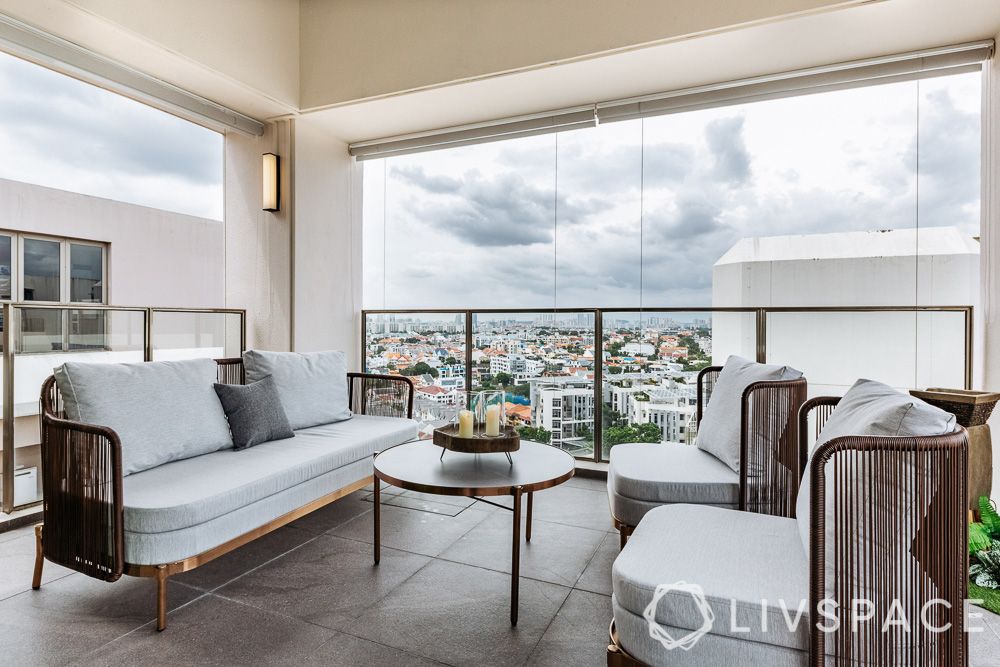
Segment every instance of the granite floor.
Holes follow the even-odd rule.
[[[383,548],[380,566],[372,567],[372,507],[370,490],[358,492],[190,573],[175,577],[170,584],[168,630],[154,632],[153,582],[126,577],[109,585],[46,563],[42,590],[30,591],[34,543],[30,527],[0,534],[0,665],[108,665],[269,664],[411,666],[436,665],[603,665],[610,612],[610,569],[618,550],[618,539],[609,522],[604,482],[577,477],[561,486],[535,495],[532,542],[522,546],[520,618],[517,628],[509,626],[510,512],[466,499],[430,496],[388,488],[383,493]],[[973,666],[997,665],[1000,654],[1000,618],[984,611],[981,632],[971,635]]]

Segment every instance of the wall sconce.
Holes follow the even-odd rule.
[[[280,210],[280,157],[272,153],[266,153],[262,155],[262,210],[274,212]]]

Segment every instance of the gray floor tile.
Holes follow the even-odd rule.
[[[300,664],[330,667],[356,667],[360,665],[367,665],[381,667],[431,667],[442,664],[401,650],[343,633],[334,632],[334,636]]]
[[[383,547],[379,566],[374,565],[371,544],[325,535],[217,590],[217,595],[269,611],[280,613],[333,629],[341,629],[429,562],[427,557]]]
[[[155,585],[152,579],[125,577],[114,583],[101,582],[78,573],[42,586],[39,591],[29,591],[0,602],[0,644],[3,663],[13,665],[46,665],[65,664],[155,619]],[[196,598],[200,593],[182,584],[170,583],[168,590],[169,609],[174,609]],[[157,635],[152,624],[136,633],[148,636]],[[172,624],[174,616],[172,611],[167,622]]]
[[[447,504],[429,500],[422,498],[411,497],[404,495],[396,496],[383,496],[381,501],[384,506],[388,505],[398,507],[422,511],[449,516],[455,516],[462,512],[466,507],[454,504]]]
[[[291,527],[307,530],[317,534],[325,533],[363,514],[372,510],[372,504],[363,500],[366,493],[362,490],[353,493],[313,512],[290,524]]]
[[[987,627],[983,627],[982,632],[969,632],[969,661],[970,667],[996,667],[1000,658],[1000,639]]]
[[[576,475],[565,483],[566,486],[581,488],[606,493],[607,491],[607,484],[606,479],[598,479]]]
[[[608,597],[574,589],[570,594],[533,652],[529,664],[540,666],[587,665],[602,665],[606,663],[606,648],[608,644],[608,630],[612,615],[611,601]]]
[[[575,585],[575,588],[608,596],[612,595],[611,571],[614,562],[620,552],[619,545],[619,536],[617,532],[605,534],[604,539],[591,560]]]
[[[523,578],[520,585],[519,623],[515,628],[510,626],[510,575],[436,559],[356,620],[347,630],[351,633],[452,665],[461,666],[522,665],[528,660],[532,650],[571,590],[560,586]]]
[[[524,542],[524,524],[521,525],[520,567],[522,576],[572,587],[586,567],[605,536],[604,532],[533,519],[532,542]],[[507,511],[490,514],[488,518],[468,532],[441,554],[440,558],[508,573],[511,571],[512,517]]]
[[[0,544],[0,600],[4,599],[22,592],[31,590],[31,582],[34,569],[36,545],[33,530],[6,541]],[[74,572],[46,560],[43,567],[43,585],[69,575]]]
[[[0,533],[0,544],[10,540],[22,537],[26,535],[34,536],[34,525],[28,525],[13,529],[1,532]]]
[[[405,490],[399,496],[428,501],[436,503],[447,504],[463,508],[468,507],[476,503],[476,499],[465,496],[453,496],[425,493],[409,490]]]
[[[202,590],[212,590],[317,537],[316,533],[286,526],[261,537],[227,554],[191,571],[175,576],[174,580]]]
[[[533,512],[535,518],[548,521],[598,530],[605,531],[612,527],[607,491],[581,488],[564,484],[535,494]]]
[[[431,556],[436,556],[450,546],[463,535],[487,517],[489,513],[473,508],[467,509],[453,517],[383,504],[381,514],[381,540],[383,546]],[[367,513],[332,530],[330,534],[360,541],[372,542],[374,533],[373,514]]]
[[[330,630],[290,618],[208,595],[179,610],[171,615],[169,628],[163,633],[140,631],[121,638],[82,658],[78,664],[85,665],[254,665],[299,665],[322,649],[334,634]]]

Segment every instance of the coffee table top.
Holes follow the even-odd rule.
[[[504,454],[470,454],[448,451],[441,460],[442,448],[426,440],[401,444],[382,451],[374,459],[375,477],[395,486],[416,491],[441,495],[472,496],[487,496],[510,495],[516,486],[525,493],[537,491],[555,486],[571,478],[575,471],[575,460],[571,455],[555,447],[531,441],[522,441],[519,450],[511,453],[513,464],[509,462]]]

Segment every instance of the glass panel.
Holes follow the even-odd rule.
[[[554,224],[556,207],[555,134],[388,158],[383,209],[364,210],[366,224],[384,225],[385,269],[384,301],[387,308],[552,307],[554,302],[555,268]]]
[[[112,312],[78,309],[61,309],[19,308],[14,311],[22,333],[15,348],[14,387],[15,505],[24,505],[41,499],[41,481],[39,477],[39,388],[54,368],[68,361],[87,363],[106,363],[141,362],[143,358],[144,313],[140,311],[118,311]],[[64,320],[69,322],[69,351],[63,351],[63,324]]]
[[[224,135],[115,93],[0,52],[0,145],[5,155],[18,157],[0,161],[0,178],[29,183],[221,221],[223,216],[223,167]]]
[[[579,457],[592,457],[594,444],[594,313],[481,313],[473,314],[473,391],[500,389],[507,391],[507,415],[521,424],[521,437],[555,445]]]
[[[61,300],[61,242],[41,239],[24,238],[22,242],[23,250],[23,292],[25,301],[42,301],[57,302]]]
[[[429,438],[431,429],[449,422],[462,405],[465,387],[465,352],[466,338],[464,313],[449,313],[378,315],[367,315],[364,367],[366,372],[409,376],[415,384],[414,417],[423,424],[422,434]]]
[[[641,205],[642,185],[642,121],[626,121],[558,134],[558,203],[556,229],[556,306],[585,308],[604,307],[636,307],[641,305],[642,261]]]
[[[873,378],[902,390],[935,386],[960,388],[964,386],[965,358],[965,317],[963,312],[882,312],[785,312],[768,314],[767,331],[767,356],[769,362],[787,364],[803,371],[809,382],[809,395],[842,395],[859,378]]]
[[[0,299],[5,300],[12,300],[12,237],[7,235],[0,235]]]
[[[237,357],[242,354],[241,319],[239,313],[184,312],[153,310],[152,333],[153,361],[198,358],[211,358],[215,359]]]
[[[103,303],[103,283],[104,249],[99,246],[70,243],[70,298],[71,302],[92,303]]]
[[[756,317],[754,312],[605,312],[603,320],[602,455],[606,460],[613,445],[629,442],[665,442],[693,444],[697,433],[696,413],[698,372],[709,365],[721,365],[733,354],[752,359],[756,357]]]

